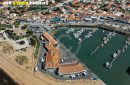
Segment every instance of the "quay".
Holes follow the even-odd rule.
[[[62,23],[56,24],[54,25],[53,23],[53,27],[55,28],[64,27],[77,27],[75,28],[80,27],[93,27],[91,28],[96,27],[98,27],[100,29],[109,30],[110,31],[114,31],[115,29],[115,32],[121,34],[130,36],[130,32],[124,31],[125,30],[121,30],[120,31],[121,27],[115,27],[110,25],[106,23],[102,23],[96,22],[94,23],[86,23],[72,24]]]

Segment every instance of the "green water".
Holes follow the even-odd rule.
[[[102,30],[98,30],[91,38],[87,39],[86,40],[82,42],[80,50],[76,55],[81,61],[82,62],[88,67],[108,85],[130,85],[130,74],[129,76],[126,72],[127,69],[130,65],[130,46],[124,54],[121,54],[113,64],[112,69],[107,69],[102,65],[106,62],[111,60],[112,59],[111,55],[118,49],[122,47],[126,39],[126,36],[118,34],[114,37],[101,49],[93,55],[91,56],[89,56],[90,52],[94,50],[97,46],[98,45],[101,43],[102,39],[108,31],[105,31],[103,34]],[[71,48],[71,50],[74,54],[75,53],[79,45],[78,44],[78,40],[72,36],[72,33],[69,34],[69,37],[67,37],[67,34],[65,34],[65,32],[67,29],[62,30],[60,28],[59,30],[55,35],[55,37],[61,41],[68,49]],[[61,35],[65,35],[64,37]],[[62,36],[62,38],[58,38]]]

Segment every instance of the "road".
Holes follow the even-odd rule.
[[[37,69],[41,71],[43,70],[42,67],[42,60],[41,62],[42,58],[45,59],[45,55],[44,54],[46,53],[46,49],[43,47],[43,43],[44,42],[40,41],[40,45],[39,54],[37,62],[37,65],[35,65],[39,68]]]

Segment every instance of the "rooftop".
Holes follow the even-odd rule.
[[[46,43],[45,46],[48,51],[46,55],[45,64],[45,68],[58,68],[59,64],[59,59],[60,61],[59,57],[60,59],[60,49],[59,51],[58,47],[53,46],[58,43],[57,42],[55,39],[52,38],[54,37],[50,36],[46,31],[43,35],[48,41],[47,45]]]
[[[57,41],[51,36],[46,32],[42,35],[48,40],[49,43],[53,45],[57,44]]]
[[[83,67],[83,64],[82,66],[80,62],[73,62],[75,63],[66,64],[62,64],[59,66],[58,73],[59,75],[72,74],[82,72],[86,69]]]

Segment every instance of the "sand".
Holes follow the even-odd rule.
[[[88,80],[84,80],[68,81],[62,81],[54,79],[51,77],[47,75],[43,74],[39,72],[33,73],[33,74],[29,72],[27,72],[27,71],[23,69],[18,67],[5,56],[4,57],[2,53],[0,53],[0,67],[6,71],[12,78],[22,85],[102,85],[98,82],[100,81]]]
[[[49,75],[45,74],[42,73],[38,71],[39,72],[35,72],[33,71],[34,65],[34,60],[33,56],[34,52],[34,48],[30,47],[32,48],[28,48],[24,53],[24,51],[18,52],[20,51],[15,52],[17,51],[14,51],[10,53],[6,53],[5,55],[4,51],[3,53],[1,48],[0,50],[0,68],[1,68],[6,72],[17,82],[21,85],[102,85],[99,81],[93,80],[79,80],[67,81],[63,81],[55,79]],[[28,57],[29,61],[26,65],[21,66],[19,65],[15,62],[15,57],[18,55],[22,55],[20,54],[25,55]],[[26,68],[28,66],[32,69],[26,69]]]

